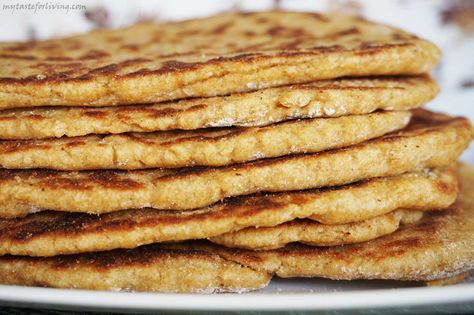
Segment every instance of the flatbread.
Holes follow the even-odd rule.
[[[404,75],[425,73],[432,69],[439,60],[440,52],[434,44],[392,27],[369,22],[359,17],[330,16],[313,13],[273,11],[252,13],[228,13],[206,18],[158,25],[150,23],[136,25],[125,29],[96,31],[88,34],[53,40],[19,43],[0,43],[0,108],[60,105],[93,106],[148,103],[194,97],[223,95],[275,86],[348,76],[395,75]]]
[[[316,247],[304,245],[288,245],[281,249],[268,251],[254,251],[230,249],[205,242],[192,242],[150,245],[130,250],[117,250],[99,253],[58,256],[46,258],[7,255],[0,258],[0,282],[4,284],[28,285],[107,290],[120,289],[143,291],[170,291],[188,292],[221,290],[225,288],[237,291],[264,286],[272,273],[282,277],[322,277],[334,279],[384,279],[418,281],[428,281],[457,276],[474,267],[474,168],[461,166],[460,174],[463,190],[457,203],[448,210],[427,214],[417,225],[408,225],[391,234],[372,241],[352,245],[329,247]]]
[[[179,210],[200,208],[217,202],[227,197],[251,194],[262,191],[287,191],[341,185],[374,177],[392,176],[415,170],[452,164],[473,138],[474,130],[466,118],[455,118],[426,111],[417,111],[410,125],[402,131],[346,148],[311,154],[289,156],[217,168],[197,168],[173,170],[156,169],[137,171],[96,171],[70,172],[19,170],[10,170],[0,169],[0,216],[18,216],[44,209],[76,212],[103,213],[127,209],[147,207]]]
[[[248,126],[261,126],[291,119],[303,118],[336,117],[346,115],[367,114],[378,109],[393,110],[405,110],[420,106],[435,97],[439,89],[434,80],[425,76],[399,77],[352,78],[324,81],[317,81],[312,83],[265,89],[249,93],[240,93],[222,97],[187,99],[176,102],[160,103],[149,105],[102,107],[50,107],[6,110],[0,111],[0,139],[28,139],[49,138],[66,136],[71,137],[92,134],[111,134],[130,132],[148,132],[181,129],[190,130],[211,127]]]
[[[240,248],[254,250],[267,250],[280,248],[290,243],[297,242],[314,246],[329,246],[344,245],[365,242],[394,232],[399,228],[401,224],[411,224],[420,220],[424,213],[419,211],[397,210],[396,211],[378,216],[367,220],[339,225],[326,225],[307,219],[294,220],[272,227],[250,227],[235,232],[227,233],[210,238],[213,243],[233,248]]]
[[[92,135],[81,137],[39,140],[0,141],[0,167],[15,169],[41,168],[63,170],[120,169],[177,168],[197,165],[206,166],[221,166],[292,154],[316,152],[343,147],[359,143],[405,127],[410,120],[411,112],[383,112],[364,115],[354,115],[335,118],[324,118],[285,122],[265,127],[231,128],[205,130],[123,134],[103,136]]]
[[[366,279],[385,279],[419,281],[427,281],[454,276],[474,268],[474,168],[464,165],[459,169],[462,190],[457,202],[447,210],[425,214],[423,218],[418,224],[402,226],[398,231],[372,241],[352,245],[329,247],[317,247],[293,244],[280,249],[269,251],[256,251],[232,250],[221,247],[208,247],[212,251],[218,253],[225,258],[255,269],[270,272],[282,277],[322,277],[341,280]]]
[[[118,250],[96,254],[86,254],[36,259],[16,256],[6,256],[0,257],[0,283],[7,284],[100,290],[129,291],[184,292],[203,293],[226,292],[244,292],[265,287],[271,279],[271,275],[264,271],[257,271],[234,262],[225,260],[217,255],[201,250],[177,249],[173,250],[161,249],[159,245],[147,245],[149,246],[130,250]]]
[[[465,280],[470,277],[470,273],[471,272],[468,271],[461,273],[452,277],[443,278],[429,281],[426,281],[424,284],[425,286],[432,287],[444,286],[451,285],[463,282]]]
[[[409,173],[393,177],[377,178],[349,185],[327,189],[248,196],[230,198],[209,207],[192,211],[177,212],[148,209],[134,209],[99,215],[50,211],[44,211],[21,218],[0,220],[0,255],[7,254],[37,256],[48,256],[124,248],[132,248],[145,244],[160,242],[207,238],[253,226],[273,226],[292,220],[311,216],[321,222],[325,223],[328,229],[336,229],[338,225],[359,221],[386,214],[399,208],[404,208],[422,211],[446,208],[454,202],[458,193],[457,175],[454,169],[448,168],[416,173]],[[393,219],[388,224],[393,228],[398,221]],[[335,224],[336,228],[331,228],[329,224]]]

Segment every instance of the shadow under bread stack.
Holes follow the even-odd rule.
[[[254,290],[266,286],[272,277],[324,277],[334,279],[386,279],[441,283],[444,278],[456,277],[474,267],[474,168],[455,162],[474,137],[474,130],[468,119],[440,114],[419,108],[438,94],[437,83],[427,74],[439,61],[439,51],[432,43],[400,30],[353,17],[279,11],[272,12],[220,14],[209,18],[162,24],[141,24],[119,30],[104,30],[67,38],[37,42],[0,44],[0,201],[0,283],[103,290],[124,290],[174,292],[209,292]]]

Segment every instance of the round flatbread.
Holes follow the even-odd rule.
[[[285,122],[265,127],[231,128],[221,128],[213,130],[178,131],[148,133],[139,133],[99,136],[91,135],[83,137],[37,140],[0,141],[0,167],[12,169],[22,169],[41,168],[61,170],[122,169],[173,168],[196,166],[222,166],[293,154],[318,152],[353,145],[401,129],[407,125],[411,116],[410,111],[402,112],[383,112],[364,115],[356,115],[333,118],[325,118]]]
[[[104,107],[50,107],[4,110],[0,112],[0,139],[31,139],[50,138],[66,136],[71,137],[93,134],[113,134],[129,132],[149,132],[181,129],[190,130],[212,127],[248,126],[262,126],[292,119],[345,116],[370,113],[376,110],[407,110],[422,105],[435,97],[439,89],[434,80],[427,76],[404,77],[349,78],[265,89],[249,93],[241,93],[220,97],[187,99],[176,102],[159,103],[148,105],[135,105]]]
[[[399,75],[421,74],[433,69],[440,57],[439,49],[432,43],[395,28],[367,21],[359,17],[321,15],[316,13],[274,11],[250,13],[227,13],[201,19],[161,24],[146,23],[119,30],[101,30],[82,35],[53,40],[0,44],[0,108],[8,108],[57,105],[94,106],[149,103],[193,97],[228,95],[235,92],[253,91],[264,88],[348,76]]]

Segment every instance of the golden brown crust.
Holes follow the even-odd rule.
[[[303,118],[336,117],[346,115],[367,114],[378,109],[395,110],[405,110],[416,107],[432,99],[439,92],[435,81],[427,76],[406,77],[351,78],[326,81],[319,81],[307,84],[265,89],[249,93],[240,93],[222,97],[187,99],[176,102],[161,103],[150,105],[103,107],[52,107],[5,110],[0,112],[0,139],[26,139],[47,138],[67,136],[72,137],[90,134],[100,134],[132,132],[145,132],[181,129],[191,130],[210,127],[249,126],[261,126],[291,119]]]
[[[81,213],[70,213],[54,211],[45,211],[22,218],[0,220],[0,254],[7,254],[37,256],[46,256],[123,248],[131,248],[144,244],[159,242],[206,238],[252,226],[273,226],[298,218],[312,217],[326,224],[346,224],[352,222],[365,220],[402,208],[421,210],[443,209],[452,204],[457,197],[458,186],[455,170],[448,168],[416,173],[410,173],[393,177],[378,178],[340,187],[334,187],[326,189],[229,198],[210,207],[192,211],[178,212],[147,209],[137,209],[104,214],[100,216]]]
[[[462,165],[460,171],[462,190],[458,201],[447,210],[425,214],[424,218],[417,224],[413,226],[409,225],[401,227],[398,231],[372,241],[340,247],[318,247],[299,245],[287,246],[281,249],[269,251],[256,251],[232,250],[218,247],[214,250],[227,259],[236,261],[244,265],[274,273],[281,277],[325,277],[333,279],[386,279],[427,281],[454,276],[470,269],[474,268],[474,204],[474,168]]]
[[[397,74],[420,74],[428,71],[435,66],[439,58],[439,50],[431,43],[397,29],[352,17],[316,15],[312,13],[274,11],[245,14],[235,13],[223,14],[204,19],[158,25],[143,24],[120,30],[104,30],[63,39],[23,43],[4,43],[0,45],[1,68],[0,77],[0,107],[7,108],[48,105],[72,105],[87,106],[147,103],[199,96],[225,95],[235,92],[249,91],[271,86],[307,82],[345,76],[359,76]]]
[[[173,170],[154,169],[143,171],[104,171],[70,172],[14,170],[0,170],[0,213],[4,216],[18,216],[42,209],[78,212],[103,213],[126,209],[149,207],[161,209],[194,209],[212,204],[227,197],[250,194],[262,191],[280,191],[297,190],[340,185],[374,177],[392,176],[414,170],[451,164],[469,144],[473,137],[473,130],[468,120],[463,118],[454,118],[421,110],[416,112],[414,124],[399,132],[346,148],[312,154],[288,156],[217,168],[196,168]]]
[[[169,292],[192,292],[201,293],[224,292],[241,292],[258,289],[266,286],[271,279],[271,275],[265,272],[253,270],[234,262],[225,260],[217,255],[201,250],[167,250],[155,245],[128,250],[119,250],[94,254],[86,254],[66,256],[56,256],[49,259],[8,256],[0,257],[0,283],[5,284],[15,284],[37,286],[48,286],[64,288],[77,288],[97,290],[113,290]]]
[[[359,143],[405,127],[410,120],[411,112],[383,112],[364,115],[354,115],[335,118],[324,118],[285,122],[265,127],[231,128],[223,128],[207,130],[158,132],[154,133],[140,133],[98,136],[92,135],[81,137],[39,140],[0,141],[0,167],[15,169],[41,168],[63,170],[120,169],[177,168],[197,165],[220,166],[291,154],[310,153],[343,147]]]
[[[289,221],[279,225],[271,227],[250,227],[241,230],[212,237],[209,239],[214,243],[232,248],[240,248],[254,250],[268,250],[280,248],[290,243],[297,242],[314,246],[331,246],[344,245],[365,242],[392,233],[397,230],[402,222],[414,223],[420,220],[423,216],[423,212],[406,210],[397,210],[395,211],[362,221],[338,225],[326,225],[308,219],[304,219]]]
[[[352,245],[331,247],[317,247],[301,245],[288,245],[281,249],[266,251],[254,251],[230,249],[205,242],[191,242],[150,245],[134,249],[44,258],[9,256],[0,257],[0,281],[5,284],[12,284],[94,289],[117,289],[192,292],[197,290],[222,288],[225,278],[229,287],[252,288],[263,286],[272,273],[282,277],[324,277],[334,279],[381,279],[427,281],[459,275],[474,267],[474,232],[474,168],[461,166],[460,173],[463,190],[457,203],[447,210],[425,215],[421,222],[415,225],[405,226],[391,234],[372,241]],[[228,269],[221,267],[233,263]]]

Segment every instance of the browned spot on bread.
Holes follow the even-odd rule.
[[[123,38],[119,36],[108,36],[106,39],[107,42],[111,43],[115,43],[123,41]]]
[[[120,68],[117,64],[110,64],[102,67],[96,68],[95,68],[89,71],[88,73],[89,75],[94,74],[108,74],[117,72]]]
[[[342,51],[345,49],[340,45],[333,45],[329,46],[314,46],[310,48],[310,49],[314,51],[327,52],[333,52]]]
[[[144,187],[143,184],[131,179],[127,178],[122,178],[119,174],[122,172],[114,171],[102,171],[98,172],[92,172],[88,173],[87,179],[85,179],[86,182],[90,180],[95,183],[97,183],[106,188],[125,190],[136,190]]]
[[[246,30],[242,33],[246,36],[247,36],[251,37],[256,35],[257,34],[253,31],[249,30]]]
[[[227,29],[233,25],[233,22],[226,22],[228,23],[224,23],[217,26],[210,31],[211,34],[216,35],[224,33]]]
[[[265,17],[257,17],[256,20],[257,23],[261,24],[265,24],[269,22],[269,19]]]
[[[195,54],[195,52],[191,51],[187,51],[183,52],[177,52],[173,53],[159,54],[155,57],[157,58],[173,58],[178,57],[187,56]],[[201,46],[204,47],[206,47],[206,45]]]
[[[43,188],[81,190],[88,190],[93,189],[94,185],[98,185],[104,188],[120,190],[136,190],[144,187],[144,185],[132,179],[122,177],[121,174],[127,173],[120,171],[81,172],[78,173],[64,172],[48,170],[32,170],[28,171],[24,170],[12,170],[0,169],[0,181],[8,181],[17,177],[37,181]],[[79,174],[82,173],[86,175],[75,178],[73,174]]]
[[[91,50],[86,53],[86,54],[83,55],[78,59],[83,60],[99,59],[102,58],[109,57],[110,55],[109,53],[104,51],[98,50]]]
[[[206,108],[209,105],[203,104],[198,104],[185,109],[181,109],[169,107],[157,108],[150,108],[146,106],[136,107],[138,106],[131,106],[119,107],[114,111],[119,119],[125,120],[129,119],[129,115],[138,114],[142,113],[147,115],[150,118],[158,118],[170,116],[173,116],[180,113],[186,113],[198,111]]]
[[[72,255],[61,255],[48,258],[22,257],[22,260],[32,263],[49,263],[52,268],[57,270],[73,268],[76,266],[93,268],[99,271],[106,271],[110,269],[127,266],[146,266],[164,258],[176,259],[181,258],[185,259],[194,257],[203,260],[210,260],[215,259],[215,255],[207,251],[203,250],[188,248],[177,248],[169,249],[159,244],[153,244],[130,249],[122,249],[93,253],[88,253]],[[2,261],[14,260],[18,257],[7,255],[2,257]]]
[[[162,67],[157,71],[162,72],[170,72],[174,71],[191,70],[195,69],[197,64],[195,63],[191,63],[183,62],[175,60],[171,60],[164,62]]]
[[[449,184],[443,181],[437,180],[439,181],[436,181],[437,188],[441,191],[442,191],[448,194],[455,192],[459,190],[459,185],[456,183],[449,183]]]
[[[24,151],[31,149],[46,149],[50,148],[50,145],[43,144],[39,144],[33,140],[20,140],[18,141],[14,140],[12,141],[0,141],[0,152],[7,153],[17,152]]]
[[[139,45],[133,44],[125,44],[127,45],[123,45],[119,48],[126,49],[132,51],[138,51],[140,49]]]
[[[12,51],[26,51],[31,49],[35,47],[37,43],[36,41],[27,41],[29,42],[20,43],[16,43],[16,44],[12,46],[8,46],[4,48],[5,50]]]
[[[93,187],[91,182],[86,181],[82,180],[78,180],[71,178],[53,176],[48,176],[48,174],[40,173],[41,172],[36,170],[35,179],[39,181],[44,189],[48,188],[53,189],[67,189],[75,191],[87,190],[91,190]]]
[[[69,57],[59,56],[50,56],[45,59],[45,60],[52,61],[69,61],[73,60],[73,59]]]
[[[48,51],[52,51],[56,50],[61,49],[59,42],[55,41],[50,41],[52,42],[47,42],[40,44],[40,48],[43,50]]]
[[[356,27],[352,27],[345,30],[339,31],[328,35],[328,37],[337,37],[351,35],[360,34],[360,30]]]
[[[37,58],[33,56],[29,55],[24,55],[6,54],[0,54],[0,58],[10,59],[27,60],[37,60]]]
[[[331,20],[328,17],[321,14],[314,12],[310,12],[312,13],[306,13],[309,15],[315,19],[316,19],[321,22],[328,22]]]
[[[31,114],[25,117],[30,120],[34,120],[38,121],[46,119],[46,117],[40,114]],[[0,118],[1,120],[1,116]]]
[[[81,113],[84,115],[88,117],[90,117],[98,119],[104,118],[108,116],[107,113],[108,112],[96,110],[85,110]]]
[[[13,116],[14,115],[11,115],[7,116],[0,116],[0,121],[13,121],[17,120],[17,117]]]
[[[183,36],[190,36],[197,35],[203,32],[199,29],[189,29],[187,30],[182,30],[178,32],[178,35]],[[161,40],[161,34],[157,34],[157,38],[158,36]]]
[[[284,27],[280,26],[276,26],[271,28],[267,30],[267,34],[271,36],[293,36],[297,37],[306,35],[306,33],[304,29],[300,28],[291,29]]]
[[[76,141],[71,141],[66,143],[66,147],[70,148],[75,147],[81,146],[86,144],[86,141],[84,140],[74,140]]]
[[[355,51],[355,54],[360,56],[364,55],[380,53],[386,49],[397,47],[404,47],[409,46],[414,44],[410,43],[404,43],[388,44],[384,44],[368,42],[364,42],[360,44],[361,51]]]
[[[69,62],[71,63],[66,63],[62,65],[65,67],[70,68],[78,70],[79,69],[83,69],[83,64],[79,62]]]

